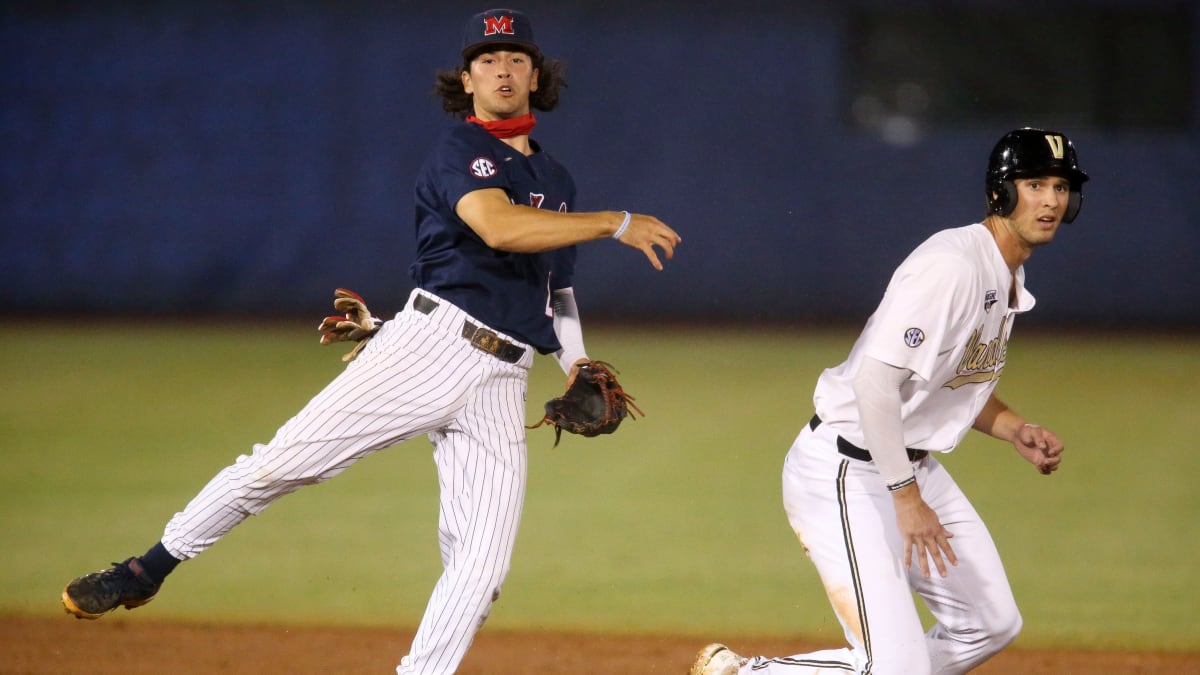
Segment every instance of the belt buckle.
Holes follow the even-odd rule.
[[[498,354],[502,346],[506,343],[493,331],[487,328],[481,326],[476,328],[470,339],[470,344],[479,349],[494,355]]]

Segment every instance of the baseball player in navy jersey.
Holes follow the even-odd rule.
[[[655,217],[619,211],[574,213],[575,186],[569,172],[529,136],[536,122],[530,109],[553,110],[564,82],[562,64],[541,55],[528,18],[520,12],[500,8],[472,16],[465,27],[460,67],[436,75],[445,110],[462,118],[440,137],[420,171],[415,190],[417,257],[409,270],[416,284],[403,310],[381,326],[343,371],[272,438],[217,474],[184,509],[170,520],[160,541],[142,555],[72,581],[61,595],[65,608],[77,617],[94,619],[119,606],[133,608],[149,602],[177,564],[201,554],[242,521],[291,491],[332,478],[368,454],[420,435],[432,440],[440,486],[439,541],[444,572],[437,582],[411,646],[396,670],[402,674],[454,672],[501,592],[520,523],[526,480],[525,403],[528,375],[535,353],[553,354],[569,379],[587,358],[572,285],[577,244],[611,237],[644,253],[652,267],[662,270],[660,254],[670,259],[681,237]]]
[[[880,303],[843,363],[820,374],[814,393],[815,414],[787,452],[782,477],[784,506],[791,526],[817,570],[850,647],[779,658],[740,656],[724,644],[710,644],[697,654],[691,675],[855,673],[918,675],[968,672],[1001,650],[1017,636],[1022,621],[998,553],[985,524],[935,456],[953,450],[971,428],[1007,442],[1044,475],[1058,469],[1064,445],[1051,430],[1036,425],[1007,406],[993,391],[1004,369],[1014,319],[1034,307],[1034,298],[1025,287],[1024,263],[1035,249],[1051,242],[1062,222],[1072,222],[1080,210],[1082,183],[1087,180],[1070,141],[1060,132],[1026,128],[1004,135],[990,156],[985,189],[989,213],[981,223],[939,231],[915,249],[895,271]],[[924,631],[911,594],[920,594],[937,623]]]

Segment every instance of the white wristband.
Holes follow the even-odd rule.
[[[611,237],[618,240],[627,230],[631,219],[631,214],[627,211],[623,211],[624,217],[622,224]]]

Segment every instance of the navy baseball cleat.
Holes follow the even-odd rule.
[[[112,567],[77,578],[68,584],[62,594],[62,603],[67,612],[81,619],[97,619],[120,606],[130,609],[146,604],[154,598],[159,589],[159,584],[151,580],[136,557],[132,557],[121,563],[113,563]]]

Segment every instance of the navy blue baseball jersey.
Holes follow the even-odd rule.
[[[409,271],[418,286],[449,301],[499,332],[508,333],[547,354],[561,347],[554,332],[550,304],[550,291],[572,286],[576,253],[574,246],[537,254],[510,253],[490,248],[455,212],[456,203],[467,193],[484,188],[503,188],[512,203],[566,212],[574,208],[575,184],[568,171],[531,140],[535,153],[528,157],[496,138],[477,124],[464,122],[445,131],[417,176],[415,196],[417,256]]]

